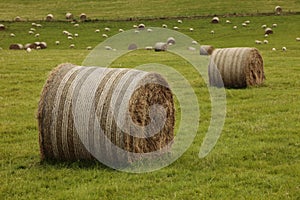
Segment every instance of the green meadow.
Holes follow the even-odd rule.
[[[0,2],[0,24],[6,25],[6,30],[0,32],[0,195],[0,199],[191,199],[300,199],[300,42],[295,39],[300,36],[300,1],[216,1],[212,2],[204,0],[200,4],[190,0],[176,1],[77,1],[79,0],[53,2],[6,0]],[[204,158],[198,158],[200,146],[208,129],[211,116],[210,98],[206,84],[194,68],[181,58],[168,52],[134,51],[121,57],[113,63],[111,67],[124,67],[133,68],[142,64],[156,62],[173,67],[187,79],[197,95],[201,114],[197,134],[192,144],[180,158],[170,165],[157,171],[139,174],[122,172],[105,166],[97,162],[41,162],[38,139],[38,128],[36,116],[41,90],[51,70],[61,63],[81,64],[91,51],[86,49],[89,45],[93,48],[106,39],[101,35],[106,33],[109,37],[119,33],[119,29],[129,30],[142,22],[148,27],[160,27],[166,23],[171,30],[175,25],[179,27],[179,32],[187,35],[202,44],[209,44],[216,48],[239,47],[256,47],[263,57],[266,79],[263,85],[244,89],[226,89],[226,119],[220,138],[210,154]],[[9,50],[9,45],[13,43],[24,44],[44,40],[48,45],[48,49],[27,51],[23,50]],[[84,22],[78,22],[78,27],[64,19],[65,12],[71,12],[77,15],[84,11],[91,20]],[[277,24],[272,35],[264,37],[263,23],[269,26]],[[28,34],[33,22],[40,23],[43,27],[35,27],[35,33],[39,33],[39,37]],[[278,4],[283,7],[284,13],[278,17],[273,14],[274,7]],[[69,41],[62,32],[65,30],[79,36]],[[56,21],[48,22],[41,20],[49,13],[53,13]],[[216,14],[220,17],[220,24],[210,24],[211,16]],[[269,44],[255,44],[255,40],[269,40]],[[17,15],[25,20],[21,22],[12,21]],[[247,27],[242,27],[242,23],[247,20],[251,21]],[[104,27],[109,27],[111,31],[104,31]],[[288,51],[281,51],[282,47],[286,47]],[[179,24],[176,17],[184,22]],[[72,49],[68,48],[72,44],[76,46]],[[230,19],[231,25],[224,22]],[[237,30],[232,29],[234,25],[238,26]],[[177,112],[181,108],[176,104]],[[16,37],[10,37],[11,32]],[[57,46],[55,41],[61,41]],[[99,34],[94,31],[100,29]],[[191,26],[195,31],[190,31]]]

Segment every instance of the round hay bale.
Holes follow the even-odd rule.
[[[70,64],[62,64],[52,71],[47,80],[42,92],[38,108],[39,141],[42,160],[63,160],[72,161],[80,159],[86,160],[103,158],[116,162],[123,159],[129,162],[133,161],[132,153],[148,153],[162,150],[165,146],[168,149],[171,144],[174,137],[174,126],[175,120],[173,98],[172,93],[166,81],[159,74],[146,72],[132,69],[125,69],[90,67],[77,66]],[[162,118],[161,112],[154,111],[151,115],[151,107],[154,105],[161,105],[165,112],[165,118]],[[147,137],[151,130],[156,129],[158,123],[162,124],[154,134]],[[125,154],[112,150],[114,146],[124,150]]]
[[[167,44],[169,45],[173,45],[177,42],[176,41],[174,37],[169,37],[167,40]]]
[[[209,45],[201,45],[200,48],[200,55],[211,55],[214,50],[214,47]]]
[[[133,43],[128,46],[128,50],[136,50],[138,48],[136,44]]]
[[[282,13],[282,9],[281,6],[276,6],[275,9],[275,14],[280,15]]]
[[[265,30],[265,34],[269,34],[267,35],[272,34],[273,34],[273,30],[270,28],[266,28]]]
[[[0,24],[0,31],[2,31],[6,29],[4,25],[2,24]]]
[[[46,21],[52,21],[54,18],[53,14],[48,14],[46,17]]]
[[[67,12],[65,16],[67,20],[72,20],[73,18],[73,14],[69,12],[68,13]]]
[[[85,13],[81,13],[80,16],[80,20],[82,21],[86,21],[87,19],[87,15]]]
[[[167,49],[168,44],[163,42],[157,42],[154,46],[154,50],[158,52],[159,51],[166,51]]]
[[[219,23],[219,18],[217,17],[213,17],[211,21],[211,23]]]
[[[10,50],[22,50],[23,49],[23,45],[21,44],[15,43],[17,44],[11,44],[9,47]]]
[[[209,80],[211,86],[231,88],[244,88],[248,86],[253,86],[262,84],[265,78],[264,73],[263,60],[261,55],[256,48],[226,48],[222,49],[218,49],[214,50],[211,56],[209,66],[208,68]]]

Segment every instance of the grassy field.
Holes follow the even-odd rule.
[[[82,22],[78,28],[67,22],[37,22],[42,24],[42,28],[35,28],[40,35],[39,39],[28,33],[32,22],[23,22],[19,23],[6,21],[15,17],[14,7],[17,3],[20,10],[24,10],[24,18],[38,20],[50,11],[62,19],[65,11],[85,12],[94,18],[116,19],[131,16],[136,17],[185,16],[201,14],[252,13],[273,11],[273,7],[278,3],[257,1],[239,3],[232,1],[223,4],[219,1],[196,5],[190,1],[181,1],[183,6],[175,8],[178,1],[165,1],[170,7],[170,12],[163,12],[168,6],[159,6],[159,1],[140,1],[128,5],[119,1],[109,4],[108,0],[101,2],[106,6],[93,6],[89,12],[85,11],[90,8],[91,2],[74,2],[70,8],[67,1],[51,2],[45,6],[35,1],[2,1],[0,10],[2,22],[8,29],[0,32],[0,67],[0,199],[300,199],[300,193],[300,109],[299,105],[300,93],[300,43],[294,39],[300,36],[300,15],[231,17],[221,19],[221,24],[209,24],[210,18],[192,19],[184,19],[182,24],[178,24],[176,19],[143,21],[105,22]],[[58,64],[68,62],[80,65],[88,54],[87,46],[94,47],[105,39],[101,35],[105,33],[111,36],[118,33],[118,28],[131,29],[133,25],[144,22],[147,26],[159,27],[163,24],[180,27],[179,31],[195,39],[201,44],[210,44],[218,48],[250,46],[258,48],[264,58],[266,81],[263,86],[244,89],[226,89],[227,101],[227,112],[225,124],[220,139],[211,153],[202,160],[198,156],[200,146],[210,121],[210,103],[206,87],[199,75],[181,59],[170,54],[133,53],[126,55],[115,62],[114,67],[124,66],[133,67],[158,60],[162,63],[173,67],[188,79],[197,95],[201,114],[197,135],[192,145],[185,154],[169,166],[158,171],[142,174],[125,173],[110,169],[98,163],[76,162],[40,162],[36,113],[41,90],[50,71]],[[7,50],[10,43],[28,43],[36,41],[46,41],[49,49],[31,52]],[[269,44],[255,45],[254,40],[265,40],[261,24],[271,25],[276,22],[279,26],[274,29],[274,34],[268,37]],[[299,10],[300,5],[299,1],[279,1],[286,9]],[[63,29],[80,36],[69,41],[62,33]],[[117,6],[124,6],[117,16],[113,12]],[[158,13],[146,8],[156,6],[162,10]],[[248,27],[240,26],[246,19],[251,21]],[[75,49],[68,49],[71,42],[76,45]],[[103,32],[105,27],[111,27],[110,32]],[[26,10],[33,5],[40,9]],[[131,6],[143,3],[143,8]],[[280,51],[283,46],[288,47],[286,52]],[[231,20],[232,24],[225,24],[226,19]],[[237,31],[232,29],[233,25],[238,25]],[[10,33],[15,33],[15,38],[9,37]],[[60,41],[60,46],[55,44],[56,39]],[[95,33],[95,29],[101,29],[100,33]],[[189,31],[190,26],[194,28],[194,32]],[[236,4],[236,10],[230,7]],[[133,59],[140,56],[144,59]],[[215,34],[209,34],[213,29]],[[271,51],[273,47],[278,51]]]

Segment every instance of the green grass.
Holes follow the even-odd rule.
[[[40,38],[35,38],[27,33],[31,26],[29,22],[16,23],[4,22],[8,29],[0,34],[0,46],[5,50],[0,50],[0,195],[0,199],[300,199],[300,141],[299,137],[300,123],[299,106],[300,92],[300,46],[294,39],[300,36],[299,15],[286,16],[231,17],[232,24],[224,24],[225,18],[221,18],[222,24],[210,24],[208,19],[194,19],[186,20],[180,25],[174,20],[161,20],[145,21],[147,26],[160,26],[165,22],[169,27],[180,26],[180,32],[187,34],[202,44],[211,44],[217,47],[256,46],[264,57],[266,81],[263,86],[244,89],[226,89],[227,99],[227,111],[226,120],[220,139],[211,153],[204,159],[198,159],[199,149],[210,120],[210,105],[207,90],[200,76],[190,67],[182,68],[186,63],[170,54],[131,53],[115,61],[114,66],[134,66],[156,60],[173,67],[181,72],[190,82],[198,96],[201,118],[196,138],[191,146],[185,154],[169,166],[158,171],[144,174],[133,174],[116,171],[97,163],[73,162],[40,162],[39,153],[37,122],[35,118],[40,92],[49,73],[57,64],[68,62],[80,65],[89,52],[84,49],[88,46],[94,47],[104,40],[101,36],[104,27],[109,27],[113,30],[108,35],[118,34],[118,28],[131,29],[133,24],[141,22],[96,22],[82,23],[76,28],[72,24],[64,22],[42,23],[43,27],[39,30]],[[7,50],[10,43],[19,42],[24,44],[35,40],[46,41],[49,47],[45,50],[31,52]],[[35,15],[37,20],[50,10],[63,16],[65,10],[66,0],[55,4],[50,2],[45,8],[31,12],[25,12],[28,17]],[[254,45],[254,39],[264,40],[264,35],[260,25],[277,23],[278,27],[274,29],[275,33],[268,38],[269,45]],[[78,32],[79,36],[72,41],[67,40],[62,33],[63,29],[73,33]],[[82,4],[87,7],[87,3],[75,3],[74,12],[81,10]],[[216,3],[208,4],[205,12],[209,14]],[[242,28],[241,24],[246,20],[251,20],[249,27]],[[268,1],[260,7],[263,11],[274,1]],[[297,8],[297,1],[289,1],[291,8]],[[215,10],[222,13],[229,12],[229,3],[223,10]],[[76,43],[76,48],[72,50],[68,48],[70,43]],[[143,13],[138,16],[153,16],[153,10],[148,14]],[[91,16],[99,17],[97,10],[93,10]],[[288,52],[279,51],[282,46],[287,46]],[[7,11],[13,5],[14,1],[9,1]],[[185,9],[180,9],[179,15],[185,15]],[[55,40],[61,40],[61,45],[55,46]],[[240,26],[236,31],[232,29],[233,24]],[[102,29],[100,34],[93,32],[97,28]],[[195,32],[188,32],[189,27],[194,27]],[[15,38],[8,37],[11,32],[16,34]],[[119,18],[109,13],[108,18]],[[193,14],[193,9],[189,9],[187,15]],[[133,59],[142,55],[144,60]],[[276,52],[270,51],[273,47],[278,48]],[[27,3],[19,3],[20,9]],[[111,9],[115,7],[114,3],[106,9]],[[128,16],[121,11],[120,17]],[[280,5],[289,6],[281,0]],[[247,4],[253,8],[257,3]],[[236,7],[241,12],[245,12],[242,8]],[[214,35],[209,34],[211,30],[215,31]],[[178,15],[172,11],[169,15]],[[135,10],[131,8],[125,12]],[[98,7],[93,9],[105,9]]]
[[[275,6],[280,5],[285,13],[292,12],[300,12],[299,1],[295,0],[282,1],[265,1],[261,0],[249,1],[236,1],[232,0],[226,1],[215,1],[203,0],[199,1],[181,0],[162,0],[164,1],[154,0],[149,1],[143,0],[126,0],[110,1],[106,0],[96,1],[84,1],[74,0],[71,2],[67,0],[55,1],[50,1],[46,3],[43,1],[29,0],[25,1],[17,0],[2,0],[1,3],[0,14],[1,12],[0,20],[11,20],[18,16],[19,16],[24,20],[44,20],[47,14],[52,13],[57,20],[64,20],[66,12],[72,12],[78,20],[80,13],[86,13],[90,19],[119,19],[142,18],[165,17],[172,17],[179,16],[186,17],[193,16],[233,14],[271,13],[273,13]]]

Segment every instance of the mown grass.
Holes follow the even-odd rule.
[[[180,26],[180,32],[187,34],[202,44],[211,44],[217,47],[256,46],[263,55],[267,80],[263,86],[236,90],[227,88],[227,112],[225,125],[218,143],[210,154],[204,159],[198,159],[199,148],[210,121],[210,108],[207,90],[200,76],[192,68],[182,68],[184,62],[167,54],[153,54],[147,53],[142,62],[129,54],[115,62],[115,66],[133,66],[156,59],[177,69],[188,78],[198,97],[201,116],[197,135],[192,145],[182,157],[169,166],[158,171],[144,174],[133,174],[116,171],[95,162],[90,163],[80,162],[40,162],[39,153],[37,122],[35,118],[40,92],[49,72],[58,64],[68,62],[80,65],[89,52],[85,50],[86,46],[95,46],[104,39],[93,31],[99,27],[103,34],[103,28],[109,26],[112,30],[109,35],[117,34],[119,28],[130,29],[135,22],[99,22],[81,23],[77,28],[69,23],[58,22],[48,23],[42,22],[43,27],[39,30],[40,38],[35,38],[27,33],[31,26],[29,22],[15,23],[5,22],[8,28],[5,32],[0,32],[0,47],[5,49],[0,51],[0,167],[0,199],[211,199],[298,199],[300,191],[300,141],[299,136],[300,124],[299,105],[300,71],[299,44],[295,40],[299,33],[299,15],[292,16],[238,17],[229,18],[233,24],[225,24],[223,19],[222,23],[213,25],[209,23],[209,19],[185,20]],[[45,50],[28,52],[6,50],[11,42],[29,43],[37,40],[46,41],[50,47]],[[254,45],[254,39],[264,40],[264,35],[260,25],[277,23],[278,27],[274,29],[275,33],[267,39],[271,42],[267,45]],[[164,22],[171,27],[179,24],[174,20],[155,20],[145,23],[149,26],[161,26]],[[62,33],[63,30],[79,33],[79,37],[70,42]],[[240,24],[246,20],[251,20],[249,27],[242,28]],[[76,44],[76,49],[67,49],[71,42]],[[281,46],[287,46],[288,52],[280,51]],[[55,46],[55,40],[61,40],[61,45]],[[195,27],[195,32],[188,32],[189,27]],[[233,30],[232,25],[239,25],[238,30]],[[15,38],[8,37],[11,32],[16,34]],[[278,51],[272,52],[271,47],[276,47]],[[211,30],[215,31],[214,35],[209,34]]]
[[[161,1],[155,0],[148,1],[144,0],[124,0],[110,1],[106,0],[96,1],[84,1],[74,0],[71,2],[66,0],[56,1],[49,1],[45,7],[45,2],[33,0],[24,1],[18,0],[2,0],[1,3],[0,13],[1,13],[0,19],[5,20],[11,20],[18,16],[19,16],[24,20],[44,20],[47,14],[52,13],[58,21],[65,19],[66,12],[72,12],[78,20],[80,13],[86,13],[90,19],[111,19],[118,20],[141,18],[166,17],[186,17],[193,16],[235,14],[274,13],[274,6],[281,5],[285,13],[292,12],[300,12],[299,3],[297,0],[279,1],[265,1],[261,0],[249,1],[236,1],[232,0],[226,1],[215,1],[203,0],[199,1],[181,0],[165,0]]]

